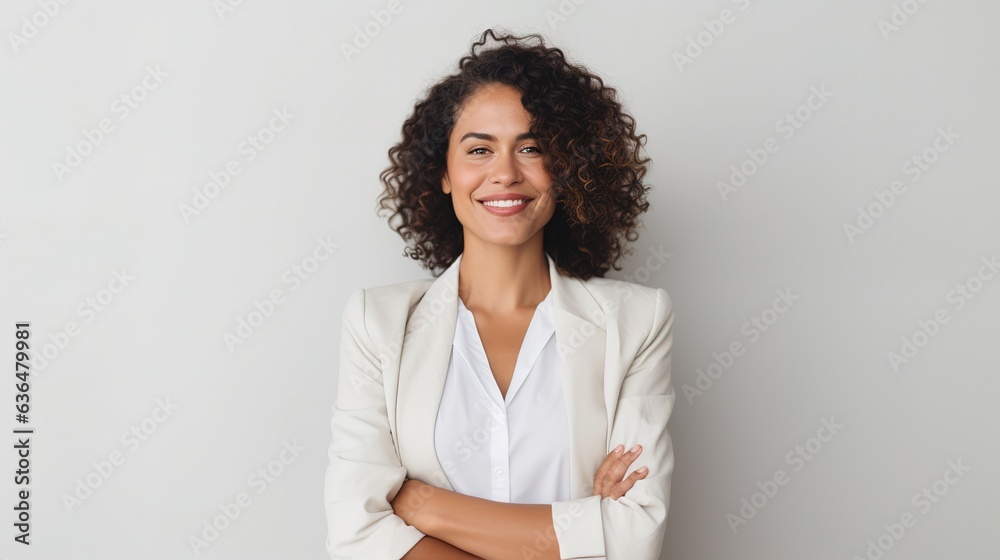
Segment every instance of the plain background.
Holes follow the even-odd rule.
[[[431,276],[402,254],[403,242],[375,212],[379,173],[412,105],[432,83],[451,72],[482,30],[493,25],[520,33],[539,32],[614,86],[648,140],[650,206],[633,257],[611,276],[667,289],[675,304],[673,377],[678,399],[670,425],[677,458],[663,559],[854,558],[882,538],[885,559],[995,558],[1000,477],[999,383],[1000,279],[982,265],[1000,251],[1000,192],[997,175],[1000,5],[988,0],[795,2],[769,0],[678,2],[407,2],[385,27],[371,22],[384,1],[245,2],[221,13],[213,2],[70,2],[49,18],[39,15],[46,1],[4,2],[0,56],[0,345],[9,377],[0,386],[4,425],[13,427],[13,322],[31,320],[36,347],[52,343],[47,364],[32,376],[32,546],[13,545],[13,438],[2,446],[3,506],[0,558],[323,559],[326,522],[322,498],[343,304],[355,289]],[[253,500],[198,556],[189,541],[243,491]],[[227,346],[226,339],[274,289],[285,298],[243,343]],[[52,169],[105,118],[115,125],[71,172],[60,175]],[[725,200],[717,187],[771,138],[777,149]],[[294,116],[251,161],[239,146],[283,109]],[[242,170],[194,216],[180,212],[233,159]],[[307,266],[320,237],[338,248],[296,286],[285,275],[294,265]],[[922,344],[896,372],[889,355],[903,351],[903,336]],[[27,42],[12,46],[10,33],[23,34],[24,18],[46,21]],[[357,54],[343,55],[365,25],[378,32]],[[100,485],[74,508],[64,504],[88,479]],[[798,297],[783,313],[771,311],[778,289]],[[843,224],[858,225],[860,207],[878,215],[850,237]],[[880,210],[878,201],[897,179],[905,190]],[[162,71],[155,89],[139,90],[148,67]],[[896,538],[885,529],[908,515],[916,522]],[[940,128],[958,136],[944,151],[933,149]],[[105,478],[98,467],[117,451],[124,460]],[[106,291],[122,268],[133,279],[117,293]],[[120,437],[134,426],[146,437],[136,447]],[[915,336],[942,309],[948,322]],[[787,130],[779,121],[798,111],[801,127]],[[915,179],[913,156],[934,159]],[[807,109],[813,87],[832,93]],[[819,430],[825,420],[843,425],[833,437]],[[756,316],[771,322],[766,331],[744,326]],[[143,97],[125,114],[119,97]],[[169,416],[156,412],[158,399],[176,407]],[[743,354],[730,360],[723,352],[742,343]],[[279,473],[262,486],[256,472]],[[948,462],[969,468],[957,479]],[[966,284],[971,300],[951,291]],[[767,485],[781,469],[783,486]]]

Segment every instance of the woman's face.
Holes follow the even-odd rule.
[[[521,94],[515,87],[491,83],[468,98],[462,108],[449,138],[446,172],[442,180],[442,191],[451,195],[457,217],[463,225],[467,246],[471,235],[486,243],[501,245],[520,245],[536,236],[540,236],[555,210],[551,179],[543,164],[543,159],[538,142],[528,134],[532,118],[520,101]],[[484,201],[498,197],[513,198],[513,202],[502,202],[500,207],[490,206]]]

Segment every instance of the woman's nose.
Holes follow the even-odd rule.
[[[517,163],[513,154],[508,154],[500,153],[494,160],[490,170],[490,180],[497,183],[508,184],[519,180],[519,172]]]

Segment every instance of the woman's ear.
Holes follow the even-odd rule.
[[[442,177],[442,191],[446,194],[450,194],[451,190],[451,186],[446,171]]]

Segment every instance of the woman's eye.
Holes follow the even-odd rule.
[[[480,155],[484,154],[489,151],[488,148],[482,147],[474,148],[467,153],[474,155]],[[533,150],[533,153],[541,153],[540,148],[533,146],[528,146],[524,148],[523,147],[522,151],[527,150]]]

